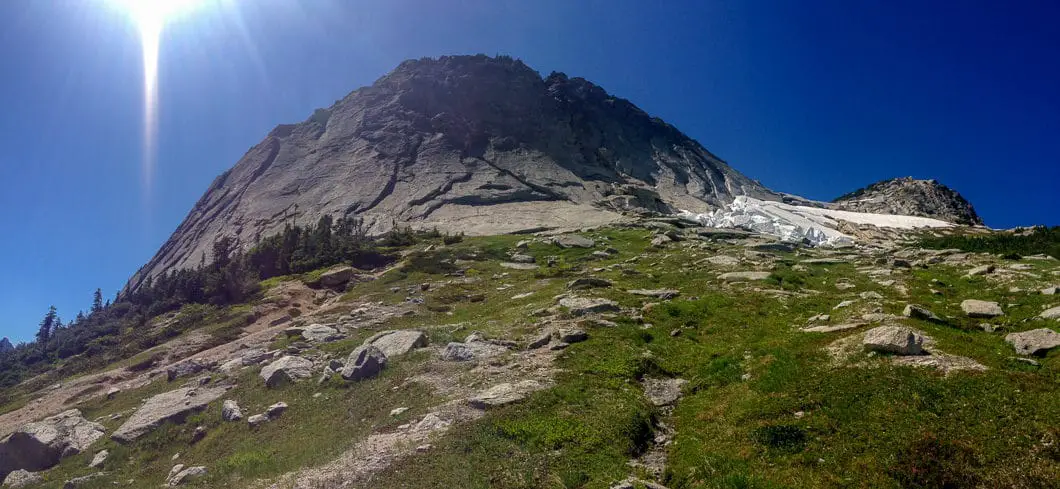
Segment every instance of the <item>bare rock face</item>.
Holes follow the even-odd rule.
[[[104,435],[104,426],[86,420],[79,410],[74,409],[22,427],[0,442],[0,481],[10,473],[20,469],[31,472],[36,472],[50,468],[59,463],[62,458],[80,453]]]
[[[4,337],[5,338],[0,339],[0,354],[5,353],[14,349],[14,347],[11,343],[8,338]]]
[[[373,234],[404,224],[470,234],[493,234],[544,227],[580,227],[616,221],[624,213],[668,213],[680,208],[700,213],[731,202],[738,194],[779,201],[780,196],[741,174],[670,125],[584,79],[554,73],[544,78],[518,60],[478,55],[406,61],[368,87],[358,89],[326,109],[320,109],[302,123],[278,126],[228,171],[217,178],[155,257],[130,280],[130,288],[164,271],[196,266],[204,256],[208,261],[212,242],[221,235],[232,235],[245,248],[264,236],[281,231],[286,222],[311,223],[322,215],[363,217]]]
[[[934,180],[916,180],[911,177],[905,177],[881,181],[842,196],[833,201],[833,208],[849,211],[926,217],[964,225],[982,225],[983,222],[969,202],[957,192]]]

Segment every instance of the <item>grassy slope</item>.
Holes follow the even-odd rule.
[[[739,257],[743,248],[693,252],[676,245],[666,250],[648,250],[646,230],[603,232],[620,254],[609,260],[582,262],[589,252],[536,244],[528,251],[542,261],[551,254],[561,257],[559,270],[519,271],[500,268],[495,257],[522,238],[509,236],[470,239],[455,248],[460,258],[490,258],[470,263],[467,275],[483,278],[475,284],[430,288],[424,314],[395,320],[388,327],[429,327],[434,344],[459,339],[472,331],[515,339],[535,329],[529,312],[552,304],[576,266],[586,269],[619,263],[640,253],[645,256],[627,268],[640,272],[602,271],[591,275],[614,280],[616,287],[591,292],[635,308],[649,301],[621,292],[629,288],[677,287],[683,296],[646,313],[647,328],[624,316],[616,328],[592,328],[590,341],[570,346],[560,357],[557,387],[534,395],[527,402],[494,411],[478,421],[453,428],[430,452],[403,459],[375,479],[373,487],[457,487],[476,488],[569,487],[604,488],[632,473],[626,462],[646,447],[658,412],[644,400],[638,380],[645,375],[682,377],[691,381],[670,422],[678,430],[665,477],[670,488],[839,487],[1060,487],[1060,353],[1054,352],[1038,368],[1014,361],[1001,333],[985,333],[960,316],[959,301],[969,297],[1015,304],[999,322],[1011,331],[1046,326],[1030,318],[1055,299],[1011,292],[984,279],[961,279],[962,270],[942,266],[902,273],[910,298],[874,283],[850,265],[813,266],[799,273],[782,264],[784,284],[760,284],[761,288],[818,291],[781,299],[747,287],[721,287],[709,267],[689,265],[697,259],[725,251]],[[247,416],[280,399],[292,406],[282,419],[251,433],[243,423],[222,424],[218,406],[179,425],[168,425],[127,448],[108,442],[92,447],[113,449],[105,470],[112,474],[91,487],[112,487],[110,482],[136,479],[135,487],[158,487],[173,462],[169,457],[180,452],[180,463],[208,465],[211,475],[195,487],[247,487],[252,481],[328,460],[371,432],[412,420],[442,400],[420,387],[391,388],[422,366],[422,353],[395,363],[381,378],[348,386],[317,386],[311,381],[275,391],[264,391],[254,371],[246,372],[229,398],[239,399]],[[942,375],[929,370],[893,367],[881,359],[864,357],[865,367],[834,366],[821,348],[846,333],[806,334],[792,329],[816,313],[832,313],[837,323],[848,313],[831,307],[868,289],[884,294],[883,311],[898,314],[906,302],[921,303],[953,320],[944,325],[909,322],[934,337],[944,352],[969,356],[991,368],[988,372]],[[403,301],[406,287],[447,278],[415,270],[393,271],[377,281],[358,285],[348,296],[388,302]],[[83,408],[90,418],[134,408],[142,397],[168,388],[162,381]],[[71,476],[86,474],[91,452],[67,460],[46,475],[52,488]],[[190,445],[191,430],[200,424],[210,429],[205,441]],[[362,339],[357,337],[326,347],[343,354]],[[413,408],[397,419],[387,415],[397,405]],[[844,292],[834,286],[842,278],[858,287]],[[1041,269],[1056,269],[1056,262],[1029,262]],[[517,301],[509,298],[525,291],[535,295]],[[481,303],[466,299],[484,293]],[[465,327],[436,327],[461,322]]]

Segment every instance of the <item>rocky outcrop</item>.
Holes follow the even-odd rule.
[[[472,234],[492,234],[547,227],[581,227],[615,221],[624,212],[639,213],[710,210],[744,194],[777,201],[781,197],[738,172],[672,126],[586,80],[557,73],[544,77],[516,59],[480,55],[406,61],[371,85],[355,91],[302,122],[278,126],[211,185],[163,247],[129,282],[132,288],[163,271],[197,266],[204,257],[208,262],[212,243],[221,235],[234,236],[242,247],[283,229],[284,223],[313,223],[322,215],[362,217],[374,235],[401,224]]]
[[[983,225],[982,220],[968,201],[958,193],[935,180],[916,180],[911,177],[905,177],[881,181],[842,196],[834,200],[832,206],[836,209],[859,212],[927,217],[964,225]]]
[[[387,366],[387,357],[385,353],[375,346],[370,344],[358,347],[349,355],[341,372],[343,378],[350,381],[356,381],[371,378],[376,376]]]
[[[1060,346],[1060,334],[1048,328],[1041,328],[1017,333],[1006,334],[1005,341],[1012,345],[1016,352],[1021,355],[1043,355],[1049,351]]]
[[[272,388],[278,387],[287,383],[296,382],[300,380],[306,379],[312,376],[313,364],[311,360],[296,356],[285,356],[273,362],[262,369],[260,375],[267,387]]]
[[[31,472],[35,472],[50,468],[59,463],[61,459],[82,452],[104,435],[104,427],[100,424],[88,421],[82,416],[80,411],[75,409],[23,426],[0,442],[0,480],[4,480],[11,472],[21,469]]]
[[[385,331],[372,336],[365,341],[364,345],[372,345],[382,351],[387,358],[392,357],[408,353],[415,349],[428,346],[428,338],[424,332],[415,330],[398,330],[396,331]]]
[[[224,395],[227,389],[219,386],[212,387],[182,388],[154,396],[146,401],[130,418],[111,435],[112,439],[123,444],[133,441],[150,432],[167,421],[182,422],[188,414],[205,409],[210,403]]]
[[[901,355],[919,355],[923,353],[924,337],[918,332],[909,328],[897,326],[881,326],[867,331],[864,337],[863,344],[864,350]]]
[[[4,338],[0,339],[0,354],[5,353],[14,349],[14,347],[8,338],[4,337]]]

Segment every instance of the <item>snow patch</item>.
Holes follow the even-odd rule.
[[[786,204],[781,202],[765,201],[745,196],[739,196],[728,206],[710,213],[698,214],[683,210],[680,216],[708,227],[725,228],[740,228],[780,237],[783,241],[800,242],[806,241],[816,246],[842,247],[853,245],[854,238],[838,231],[840,220],[856,224],[899,229],[940,228],[955,226],[950,223],[935,219],[920,217],[865,213]]]

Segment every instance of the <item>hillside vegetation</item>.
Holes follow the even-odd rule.
[[[1048,255],[1060,260],[1060,226],[1049,227],[1043,226],[1038,226],[1028,229],[1018,230],[1014,232],[996,232],[984,235],[954,235],[928,238],[921,241],[920,245],[926,248],[939,249],[958,249],[971,252],[990,253],[1012,256],[1026,256],[1040,254]]]
[[[87,418],[100,420],[109,434],[128,419],[145,398],[186,384],[231,386],[222,399],[236,400],[248,416],[282,400],[289,406],[282,416],[256,427],[222,420],[221,400],[179,422],[169,421],[131,444],[104,439],[42,474],[42,487],[57,488],[74,477],[104,473],[78,487],[159,487],[175,464],[206,467],[204,477],[183,483],[186,487],[563,488],[657,487],[680,488],[1060,488],[1060,355],[1056,350],[1029,357],[1016,354],[1005,335],[1058,325],[1038,315],[1060,301],[1038,290],[1060,281],[1060,261],[1049,259],[1006,260],[994,255],[910,248],[833,251],[794,248],[754,236],[741,238],[677,228],[671,222],[649,222],[633,228],[608,228],[582,233],[593,241],[589,247],[559,246],[549,237],[502,236],[455,239],[423,235],[403,242],[399,260],[373,276],[352,281],[338,292],[316,288],[316,300],[277,300],[279,290],[305,290],[323,271],[265,281],[245,305],[178,310],[175,321],[198,315],[204,328],[234,312],[272,303],[277,315],[299,302],[300,313],[280,326],[235,336],[234,351],[265,333],[272,356],[297,355],[314,361],[314,377],[266,389],[257,365],[167,381],[166,375],[108,398],[100,395],[75,403]],[[379,376],[352,382],[324,369],[382,330],[423,330],[429,345],[391,357]],[[928,354],[909,356],[868,351],[861,346],[864,333],[882,325],[904,326],[923,333]],[[538,386],[515,401],[479,410],[467,401],[493,386],[531,382]],[[971,318],[960,306],[966,298],[997,302],[1005,311],[992,318]],[[336,328],[338,337],[316,342],[283,330],[318,323]],[[908,304],[919,304],[938,316],[932,320],[902,315]],[[453,359],[454,343],[475,352],[469,359]],[[110,455],[98,470],[87,465],[104,448]],[[606,306],[586,312],[581,302],[564,299],[586,299]],[[969,275],[969,270],[994,264],[992,271]],[[197,328],[180,328],[179,339],[196,333]]]

